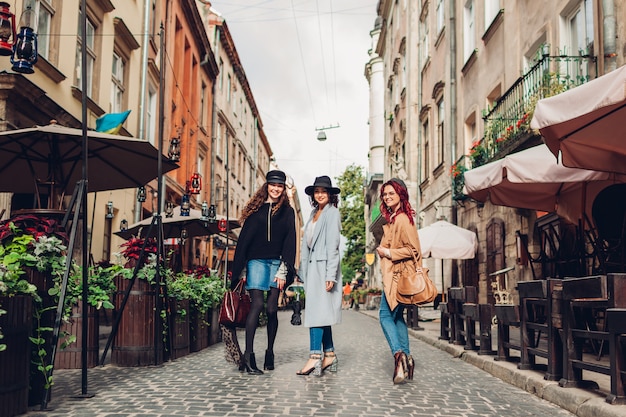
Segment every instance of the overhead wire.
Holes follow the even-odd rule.
[[[292,12],[294,22],[296,30],[299,51],[307,88],[308,96],[314,121],[317,120],[314,106],[311,91],[308,74],[306,68],[303,52],[302,44],[299,31],[298,22],[296,17],[294,5],[293,0],[291,0]]]

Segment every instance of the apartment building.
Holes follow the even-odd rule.
[[[173,137],[178,140],[180,167],[163,176],[163,193],[159,202],[156,164],[153,180],[142,189],[117,190],[88,194],[89,251],[95,261],[102,259],[116,261],[115,254],[123,240],[114,234],[123,224],[130,225],[168,205],[179,206],[184,195],[189,195],[191,206],[198,209],[203,201],[210,201],[209,190],[212,118],[213,86],[218,70],[195,0],[115,2],[107,0],[86,0],[86,36],[82,36],[81,0],[31,0],[16,2],[12,9],[18,22],[23,9],[30,6],[37,17],[38,58],[32,74],[12,72],[9,58],[3,59],[5,68],[0,75],[4,92],[1,106],[3,130],[50,124],[51,119],[63,126],[78,128],[82,126],[83,97],[86,93],[86,122],[88,129],[95,129],[95,120],[105,114],[131,111],[119,134],[147,140],[167,156]],[[168,242],[183,266],[207,262],[209,248],[202,239],[188,239],[183,247],[178,239]],[[31,196],[7,195],[2,201],[7,214],[20,209],[30,209]],[[205,180],[206,187],[190,195],[188,182],[194,177]],[[87,91],[82,91],[82,47],[87,51],[86,79]],[[66,208],[70,195],[49,204],[62,210]]]
[[[202,9],[203,16],[209,38],[216,57],[219,73],[215,84],[213,109],[214,121],[212,136],[213,144],[211,175],[210,179],[212,200],[216,206],[217,213],[235,219],[239,218],[246,203],[265,182],[265,173],[272,169],[281,169],[276,164],[273,153],[265,133],[257,104],[236,47],[236,41],[230,33],[226,17],[211,7],[210,3],[205,3]],[[288,188],[291,203],[296,212],[297,230],[302,227],[302,217],[297,194],[292,181]],[[218,249],[218,259],[227,259],[223,251],[228,241],[223,237],[216,237],[213,242]],[[229,240],[228,258],[233,259],[235,242]]]
[[[624,65],[624,26],[617,17],[624,15],[626,4],[623,0],[568,0],[545,2],[489,0],[424,0],[417,2],[380,0],[377,12],[383,23],[377,51],[385,63],[385,114],[397,109],[386,121],[389,125],[384,140],[389,166],[384,173],[385,180],[402,172],[393,170],[391,155],[398,155],[395,139],[403,136],[390,125],[407,119],[404,136],[417,155],[414,159],[401,154],[409,162],[408,183],[415,194],[419,228],[442,218],[478,233],[479,248],[475,259],[438,261],[426,260],[434,277],[443,276],[446,287],[456,285],[477,286],[480,303],[494,302],[494,291],[505,291],[512,294],[514,301],[516,281],[536,278],[590,273],[597,270],[597,260],[581,257],[564,240],[581,236],[594,227],[593,221],[576,224],[555,214],[526,209],[516,209],[475,201],[463,194],[463,172],[542,142],[541,136],[528,127],[537,100],[574,87]],[[406,63],[404,86],[409,86],[414,98],[397,93],[401,64]],[[590,242],[583,240],[576,245],[589,248]],[[409,23],[403,26],[398,20],[408,19]],[[416,118],[409,110],[413,105],[416,110]],[[493,274],[504,269],[510,269],[507,273]],[[407,47],[400,47],[405,36]]]

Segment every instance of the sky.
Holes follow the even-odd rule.
[[[226,21],[245,72],[260,114],[261,121],[279,168],[292,177],[299,193],[304,220],[308,219],[311,208],[303,188],[314,183],[315,176],[328,175],[336,187],[336,178],[352,163],[367,168],[368,139],[369,89],[364,73],[371,46],[370,31],[374,28],[377,0],[216,0],[211,5]],[[327,135],[327,141],[317,141],[317,135],[323,131]]]

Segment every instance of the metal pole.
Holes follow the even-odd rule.
[[[82,329],[81,335],[82,339],[81,358],[82,374],[81,383],[81,396],[87,396],[87,387],[88,383],[87,374],[87,349],[88,327],[88,264],[87,243],[88,239],[87,222],[87,215],[86,211],[87,205],[88,181],[88,152],[87,129],[87,50],[86,46],[87,42],[87,27],[86,0],[81,0],[81,8],[82,14],[81,25],[82,29],[81,60],[82,124],[82,184],[83,188],[78,208],[81,214],[82,236]]]

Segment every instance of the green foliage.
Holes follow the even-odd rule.
[[[352,163],[337,179],[338,187],[341,189],[339,210],[340,210],[342,222],[342,234],[346,239],[346,247],[342,261],[342,273],[344,270],[361,271],[364,269],[365,239],[366,234],[364,212],[364,196],[363,185],[365,181],[364,168],[356,165]]]
[[[215,275],[201,273],[190,271],[186,273],[180,273],[167,278],[168,290],[168,295],[174,297],[179,300],[186,299],[190,300],[190,307],[197,310],[200,314],[204,314],[211,308],[215,307],[221,303],[225,292],[225,289],[221,278]]]

